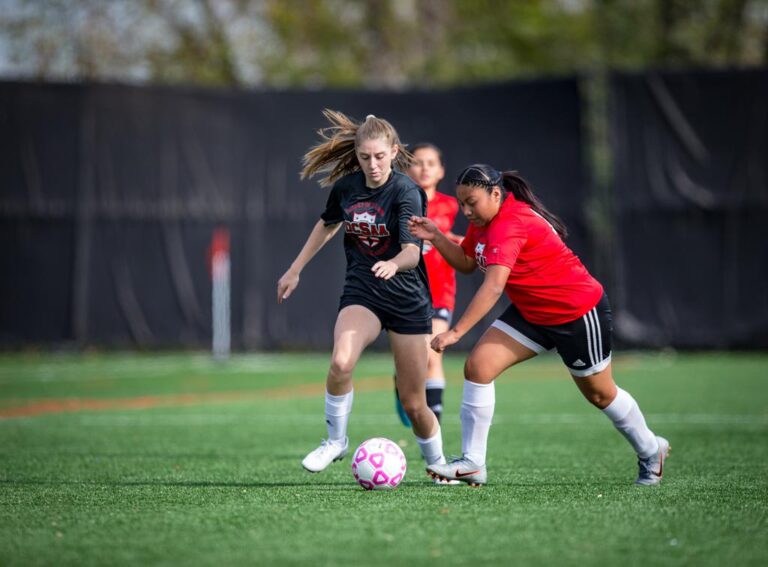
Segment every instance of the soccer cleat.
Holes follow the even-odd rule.
[[[656,454],[644,459],[638,458],[639,474],[634,484],[643,485],[656,485],[660,483],[662,478],[664,462],[668,456],[671,448],[669,443],[664,437],[657,437],[659,448]]]
[[[400,400],[398,391],[395,385],[395,405],[398,416],[405,427],[411,428],[412,426],[411,422],[407,414],[404,409]]]
[[[459,481],[464,482],[472,486],[479,486],[487,483],[487,471],[485,465],[479,466],[467,458],[455,459],[445,464],[433,464],[427,466],[427,472],[432,478],[447,481]]]
[[[433,482],[435,485],[442,486],[447,486],[460,485],[462,481],[456,480],[442,479],[438,477],[433,477]]]
[[[323,439],[320,446],[308,454],[302,461],[302,465],[307,471],[315,473],[322,471],[326,468],[333,462],[342,460],[348,452],[348,438],[345,436],[343,445],[337,442]]]

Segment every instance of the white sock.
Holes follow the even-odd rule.
[[[462,427],[462,452],[464,457],[468,458],[478,466],[485,465],[487,449],[487,442],[495,406],[495,387],[493,381],[489,384],[478,384],[465,379],[464,383],[463,396],[460,412]]]
[[[425,389],[429,390],[430,389],[444,389],[446,384],[445,377],[439,376],[431,377],[426,379],[425,385]]]
[[[332,395],[326,391],[325,400],[325,414],[329,441],[335,442],[343,445],[345,441],[348,419],[351,412],[353,397],[353,390],[348,393],[338,396]]]
[[[436,464],[443,464],[446,462],[443,453],[443,446],[442,442],[441,429],[438,427],[437,433],[433,436],[427,439],[425,439],[415,436],[416,440],[419,445],[422,455],[427,465]]]
[[[640,458],[646,458],[658,451],[658,441],[653,432],[648,428],[644,417],[635,399],[627,392],[617,387],[617,397],[602,411],[613,423],[616,428],[630,443]]]

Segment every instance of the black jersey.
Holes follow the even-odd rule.
[[[342,222],[345,233],[344,242],[347,265],[344,295],[364,298],[378,308],[406,316],[422,317],[426,310],[431,313],[431,300],[423,257],[416,268],[400,272],[387,281],[377,278],[371,270],[375,263],[391,259],[401,252],[401,244],[411,243],[421,247],[422,242],[410,234],[406,223],[412,215],[425,216],[427,199],[424,191],[407,176],[395,171],[383,186],[373,189],[366,187],[364,172],[356,172],[337,180],[328,197],[326,208],[321,217],[327,226]]]

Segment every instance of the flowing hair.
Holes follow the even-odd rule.
[[[500,172],[485,164],[475,164],[464,169],[457,178],[456,184],[483,188],[490,194],[494,187],[499,187],[503,194],[507,192],[512,194],[516,200],[527,203],[533,210],[548,222],[562,239],[566,239],[568,235],[567,227],[558,216],[550,212],[535,195],[527,181],[515,170]]]
[[[309,149],[302,160],[301,180],[318,175],[324,175],[319,182],[321,186],[328,186],[344,175],[361,170],[356,153],[356,149],[362,141],[383,138],[390,146],[398,145],[398,152],[392,164],[399,170],[404,171],[414,162],[411,153],[406,150],[400,140],[397,132],[389,122],[369,114],[364,121],[359,123],[338,111],[326,109],[322,112],[331,125],[316,131],[322,140]]]

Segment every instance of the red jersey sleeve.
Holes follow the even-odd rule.
[[[507,217],[500,223],[495,223],[489,227],[487,238],[487,243],[484,252],[486,260],[486,265],[500,265],[513,268],[522,249],[527,239],[527,232],[522,222],[515,217]]]

